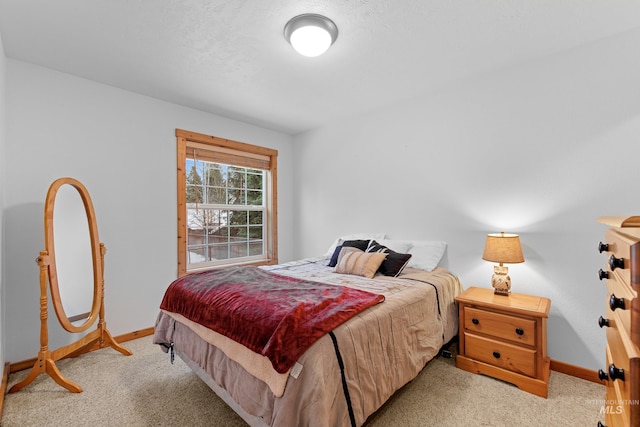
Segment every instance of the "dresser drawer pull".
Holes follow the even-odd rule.
[[[598,324],[600,328],[607,327],[611,326],[610,325],[609,320],[605,318],[602,316],[600,316],[598,320]]]
[[[495,358],[498,359],[502,356],[501,355],[498,351],[493,351],[493,353],[492,353]]]
[[[613,363],[609,365],[609,377],[613,380],[619,379],[619,380],[623,381],[625,380],[624,369],[618,368],[617,369]]]
[[[598,272],[598,276],[600,280],[607,279],[609,279],[609,272],[602,269],[601,268]]]
[[[600,369],[598,371],[598,378],[602,381],[607,381],[609,380],[609,376],[608,375],[604,370]]]
[[[624,310],[625,308],[625,302],[624,298],[617,298],[613,293],[610,297],[609,302],[609,306],[612,311],[614,311],[619,308]]]
[[[524,330],[523,329],[518,327],[518,328],[515,329],[516,334],[522,336],[524,334]]]
[[[601,253],[607,251],[609,251],[609,244],[604,243],[600,242],[599,241],[598,247],[598,251]]]
[[[609,259],[609,265],[611,270],[613,271],[617,268],[624,269],[624,259],[622,258],[616,258],[613,254]]]
[[[480,323],[478,319],[476,318],[472,318],[472,322],[474,325],[478,325]]]
[[[599,421],[598,422],[597,427],[607,427]]]

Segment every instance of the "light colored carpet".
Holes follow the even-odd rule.
[[[78,394],[70,393],[43,374],[23,390],[6,395],[2,421],[3,427],[48,426],[83,427],[124,426],[246,426],[243,420],[231,410],[178,358],[171,366],[168,356],[151,342],[151,336],[124,343],[134,354],[128,358],[109,348],[58,362],[57,366],[65,377],[79,384],[84,391]],[[529,394],[501,381],[456,369],[454,359],[438,358],[429,363],[417,378],[395,394],[381,409],[368,420],[366,427],[413,426],[502,426],[509,427],[539,425],[580,427],[594,425],[603,418],[599,414],[605,391],[603,386],[555,372],[551,373],[549,398],[545,399]],[[28,370],[9,376],[9,387],[26,377]]]

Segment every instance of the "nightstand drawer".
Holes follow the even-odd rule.
[[[532,349],[521,347],[514,345],[471,334],[465,334],[466,347],[464,356],[518,373],[532,377],[536,377],[536,351]]]
[[[467,371],[492,376],[516,385],[521,389],[545,398],[548,394],[550,360],[547,355],[546,323],[550,308],[551,301],[547,298],[523,294],[512,293],[508,296],[496,295],[492,289],[471,287],[455,298],[459,308],[459,352],[455,365]]]
[[[534,346],[536,341],[535,333],[536,329],[535,321],[531,319],[526,319],[514,316],[510,316],[470,307],[465,307],[464,322],[464,326],[466,330],[480,333],[511,341],[516,343]]]

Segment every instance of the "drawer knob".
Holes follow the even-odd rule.
[[[625,308],[625,302],[624,298],[617,298],[613,293],[610,297],[609,301],[609,305],[611,310],[614,311],[619,308],[624,310]]]
[[[598,371],[598,378],[602,381],[607,381],[609,378],[608,374],[604,371],[604,370],[600,369]]]
[[[598,247],[598,251],[601,253],[607,251],[609,251],[609,245],[605,243],[599,242]]]
[[[524,330],[523,329],[518,327],[518,328],[515,329],[516,334],[522,336],[524,334]]]
[[[492,353],[495,358],[498,359],[501,357],[500,353],[497,351],[493,351],[493,353]]]
[[[472,322],[474,325],[478,325],[480,323],[478,319],[476,318],[472,318]]]
[[[610,325],[609,320],[605,318],[602,316],[600,316],[598,320],[598,324],[600,328],[607,327],[611,326]]]
[[[616,258],[613,254],[609,259],[609,265],[612,271],[613,271],[617,268],[624,269],[624,259],[622,258]]]
[[[600,280],[607,279],[609,279],[609,272],[602,269],[601,268],[598,272],[598,276]]]
[[[624,369],[618,368],[617,369],[613,363],[609,365],[609,377],[613,380],[619,379],[619,380],[623,381],[625,380]]]

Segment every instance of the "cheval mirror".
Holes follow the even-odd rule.
[[[8,392],[16,392],[31,383],[40,373],[46,373],[57,383],[71,392],[79,393],[83,390],[75,383],[63,377],[54,363],[58,360],[69,357],[75,357],[94,349],[110,346],[124,355],[132,355],[131,351],[119,345],[107,330],[104,318],[104,256],[107,248],[99,240],[94,208],[88,191],[79,181],[68,177],[55,180],[48,189],[44,210],[45,250],[40,252],[36,260],[40,270],[40,352],[28,376],[22,381],[14,385]],[[97,320],[97,328],[77,341],[52,351],[48,347],[48,303],[47,280],[50,288],[51,301],[60,324],[69,333],[79,333],[87,331]],[[92,289],[88,289],[91,283]]]

